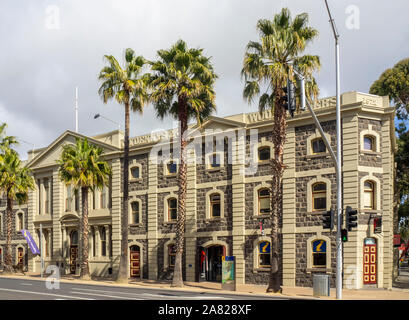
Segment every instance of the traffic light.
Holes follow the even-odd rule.
[[[351,228],[357,227],[358,223],[356,222],[358,218],[357,215],[357,210],[353,210],[350,206],[347,206],[346,209],[346,226],[348,231],[350,231],[353,229]]]
[[[287,80],[287,86],[283,88],[284,93],[285,93],[284,97],[283,97],[285,101],[284,106],[285,109],[288,110],[292,118],[294,115],[294,113],[296,109],[295,96],[295,88],[293,82],[292,82],[289,80]]]
[[[334,212],[332,209],[329,211],[325,211],[327,212],[323,213],[323,227],[324,229],[328,229],[332,230],[334,225]]]
[[[341,238],[342,242],[347,242],[348,240],[348,230],[346,229],[341,229]]]

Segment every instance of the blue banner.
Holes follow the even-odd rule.
[[[34,255],[36,254],[40,254],[40,252],[36,244],[28,230],[22,229],[21,231],[26,240],[31,251]]]

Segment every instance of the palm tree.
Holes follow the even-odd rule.
[[[94,145],[88,143],[88,139],[77,139],[75,145],[71,144],[64,145],[61,157],[58,161],[59,166],[59,174],[62,181],[67,185],[73,185],[74,189],[81,191],[82,203],[81,236],[82,236],[81,270],[80,277],[89,281],[90,275],[88,257],[89,246],[88,243],[88,232],[89,228],[88,219],[88,191],[96,188],[101,189],[105,186],[109,186],[109,181],[111,174],[111,170],[107,162],[102,159],[103,149]]]
[[[4,123],[0,125],[0,153],[4,151],[5,149],[10,147],[14,144],[17,144],[17,141],[15,137],[13,136],[6,136],[5,133],[5,129],[7,128],[7,124],[5,123]]]
[[[13,202],[16,201],[20,204],[26,203],[28,199],[28,191],[34,189],[34,180],[28,168],[22,165],[22,163],[17,153],[13,150],[9,148],[5,148],[0,160],[0,192],[5,194],[7,203],[6,208],[7,231],[6,242],[5,267],[5,272],[13,272],[11,247],[12,225]]]
[[[286,113],[283,87],[287,86],[287,79],[295,80],[292,71],[294,67],[306,77],[306,94],[310,101],[312,96],[317,97],[318,89],[311,72],[320,68],[320,60],[318,56],[308,55],[301,55],[307,45],[318,35],[318,31],[308,26],[308,15],[304,13],[297,15],[293,20],[288,9],[284,7],[280,13],[275,15],[273,20],[262,19],[258,21],[257,28],[260,38],[260,42],[250,41],[247,45],[243,63],[242,74],[245,79],[245,85],[242,96],[250,103],[259,96],[262,89],[266,90],[259,98],[259,112],[269,109],[272,111],[274,119],[272,137],[274,145],[274,155],[271,160],[272,168],[272,209],[271,214],[272,228],[271,235],[272,259],[270,277],[267,292],[281,292],[281,282],[279,270],[279,243],[278,226],[282,211],[282,178],[285,167],[283,160],[283,148],[286,137]]]
[[[123,182],[123,197],[121,221],[121,252],[119,270],[117,280],[119,282],[127,282],[128,276],[127,262],[128,250],[128,208],[129,188],[128,184],[129,180],[129,127],[130,107],[134,112],[137,111],[142,114],[143,108],[148,102],[148,95],[146,89],[146,75],[141,74],[146,61],[142,56],[136,56],[133,50],[129,48],[125,50],[125,64],[123,69],[116,59],[111,55],[104,55],[105,59],[108,64],[101,71],[98,78],[102,83],[98,92],[104,103],[107,103],[110,99],[114,99],[120,104],[125,105],[125,126],[124,149],[123,172],[124,177]]]
[[[182,258],[184,247],[184,235],[185,227],[187,180],[186,150],[187,142],[186,134],[189,119],[194,118],[199,124],[216,109],[215,102],[214,84],[217,77],[210,62],[210,58],[203,55],[203,49],[189,49],[184,41],[180,40],[168,50],[158,50],[159,61],[151,62],[152,73],[149,83],[152,90],[150,97],[153,103],[158,117],[162,119],[168,114],[180,122],[180,161],[178,175],[178,208],[176,238],[176,254],[172,286],[183,287],[182,266]]]

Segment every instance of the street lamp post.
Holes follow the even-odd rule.
[[[325,0],[325,2],[333,32],[335,40],[335,53],[336,75],[336,125],[337,147],[337,164],[336,168],[337,184],[337,224],[336,245],[337,249],[336,270],[336,299],[342,299],[342,252],[341,229],[342,201],[342,168],[341,149],[342,145],[341,136],[341,123],[340,100],[340,89],[339,54],[339,35],[336,28],[334,19],[332,17],[327,1]]]
[[[98,113],[99,114],[95,114],[94,117],[94,119],[96,119],[100,117],[105,119],[106,120],[111,122],[117,125],[118,126],[118,130],[120,130],[120,124]]]

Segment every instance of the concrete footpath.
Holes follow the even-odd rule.
[[[185,282],[183,288],[171,288],[171,283],[167,281],[137,280],[131,280],[127,283],[123,284],[119,284],[112,280],[102,279],[94,279],[90,281],[86,281],[80,280],[77,276],[67,275],[61,276],[61,282],[67,282],[71,283],[75,282],[80,283],[97,285],[127,287],[144,287],[154,289],[154,288],[172,290],[194,291],[197,292],[237,294],[237,298],[240,299],[240,295],[245,295],[252,294],[303,299],[336,300],[336,294],[335,289],[331,289],[330,296],[313,297],[313,288],[305,287],[289,287],[283,286],[283,293],[266,293],[266,286],[262,285],[237,285],[237,291],[228,291],[222,290],[220,283],[206,282]],[[343,300],[409,300],[409,275],[404,275],[397,278],[392,289],[388,290],[384,289],[364,289],[356,290],[344,289],[342,293]],[[1,277],[36,280],[42,280],[39,274],[29,274],[31,273],[22,274],[4,275],[0,273]]]

